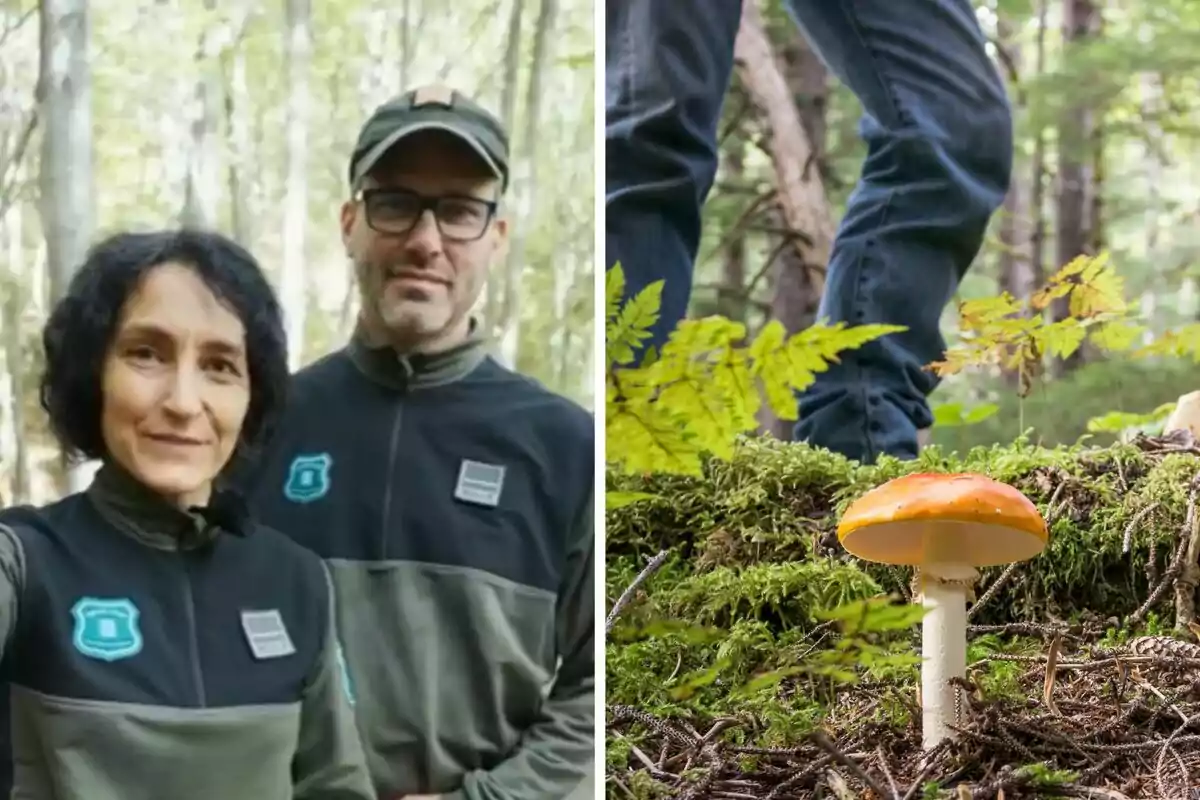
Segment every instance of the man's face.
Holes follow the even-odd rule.
[[[470,311],[481,293],[490,266],[507,235],[505,220],[489,219],[485,204],[498,201],[500,182],[468,144],[440,131],[419,132],[398,142],[375,167],[364,182],[364,198],[344,204],[341,216],[343,239],[356,272],[367,330],[406,348],[433,350],[451,346],[467,336]],[[421,201],[439,201],[439,221],[430,207],[417,213]],[[415,225],[406,232],[401,232],[415,219]]]

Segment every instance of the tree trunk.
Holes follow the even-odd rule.
[[[1094,255],[1096,220],[1091,218],[1094,173],[1091,152],[1094,142],[1094,113],[1081,104],[1066,109],[1059,125],[1059,176],[1057,211],[1057,260],[1060,267],[1082,254]],[[1064,0],[1063,39],[1067,47],[1083,45],[1095,36],[1100,16],[1092,0]],[[1086,359],[1085,348],[1081,347],[1067,359],[1056,359],[1053,369],[1054,376],[1061,377],[1084,363]],[[1069,298],[1061,298],[1053,304],[1053,319],[1060,320],[1069,317]]]
[[[1031,191],[1019,169],[1015,169],[1010,188],[996,221],[999,250],[997,258],[997,276],[998,290],[1020,300],[1027,300],[1037,289],[1031,257],[1027,247],[1033,236],[1026,232],[1033,210],[1029,208]],[[1013,27],[1006,18],[1000,17],[997,22],[998,46],[1004,48],[1007,62],[1015,79],[1022,79],[1024,65],[1019,42],[1014,40]],[[1002,374],[1006,382],[1015,388],[1019,383],[1019,372],[1005,369]],[[1018,102],[1023,104],[1023,93]]]
[[[251,104],[246,75],[246,59],[244,51],[244,38],[249,15],[243,17],[235,38],[224,58],[226,73],[223,91],[230,155],[227,165],[226,176],[230,202],[230,229],[236,241],[248,247],[257,233],[252,223],[253,218],[249,196],[254,159],[251,138]]]
[[[310,0],[286,0],[287,29],[286,50],[288,93],[286,120],[286,181],[284,189],[284,212],[282,238],[283,253],[280,280],[280,298],[284,311],[289,350],[289,366],[294,370],[304,363],[305,326],[307,307],[307,291],[305,249],[308,209],[307,178],[309,107],[309,66],[311,47],[311,13]]]
[[[520,72],[521,37],[524,0],[512,0],[509,16],[504,63],[504,75],[499,112],[500,119],[506,130],[512,131],[515,118]],[[494,334],[499,334],[502,330],[501,324],[504,314],[503,306],[505,295],[504,281],[506,274],[493,272],[488,281],[486,290],[484,321]]]
[[[774,168],[781,207],[789,230],[796,234],[793,245],[797,255],[822,289],[834,228],[819,170],[814,168],[816,154],[803,126],[790,89],[764,30],[759,10],[754,2],[743,4],[743,13],[735,44],[735,64],[741,81],[766,119],[770,142],[769,151]]]
[[[209,22],[200,37],[193,59],[195,78],[192,102],[190,106],[190,145],[187,152],[187,168],[184,191],[184,202],[180,217],[184,225],[200,228],[213,228],[216,222],[219,186],[216,138],[219,132],[223,87],[214,74],[214,65],[219,65],[220,41],[220,24],[212,19],[216,6],[215,0],[203,0]]]
[[[564,259],[555,259],[554,273],[555,319],[555,351],[557,356],[554,389],[569,394],[571,390],[569,377],[579,357],[575,350],[575,341],[582,342],[585,348],[593,348],[595,327],[602,324],[591,311],[594,286],[589,265],[593,260],[593,248],[588,238],[594,221],[594,214],[587,214],[582,220],[572,219],[568,223],[577,226],[575,233],[562,236],[567,248]],[[574,148],[582,153],[592,146],[593,128],[578,124],[575,131]],[[572,323],[572,319],[581,299],[587,303],[586,324],[582,326]],[[582,293],[577,292],[577,282],[585,287]],[[584,175],[590,175],[590,169]],[[574,294],[575,302],[571,302]]]
[[[22,93],[0,92],[0,119],[5,123],[0,128],[0,220],[4,217],[9,207],[17,201],[27,175],[21,168],[31,145],[38,120],[36,105],[29,107],[27,97]],[[31,18],[30,14],[22,12],[18,6],[12,6],[6,11],[0,9],[0,75],[11,76],[25,70],[18,46],[6,43],[16,38],[21,29]]]
[[[399,56],[397,60],[397,73],[398,83],[401,93],[409,88],[408,85],[413,53],[412,42],[412,32],[420,27],[413,27],[412,12],[412,0],[401,0],[399,27]]]
[[[735,51],[739,77],[766,120],[771,142],[769,149],[776,172],[777,201],[768,216],[774,226],[793,232],[790,243],[777,236],[771,251],[774,291],[770,312],[771,319],[779,320],[789,334],[796,333],[814,323],[823,287],[834,230],[821,176],[820,155],[824,151],[827,125],[825,115],[829,89],[827,70],[803,38],[794,34],[782,51],[782,66],[775,57],[754,3],[745,3]],[[792,421],[778,419],[769,407],[763,406],[758,415],[761,430],[780,439],[791,439]]]
[[[51,296],[56,300],[62,297],[75,271],[85,258],[94,226],[92,155],[92,94],[89,55],[90,25],[86,0],[42,0],[39,7],[40,33],[40,70],[38,94],[44,128],[40,172],[40,214],[45,238]],[[64,457],[62,487],[65,493],[81,492],[89,483],[97,465],[69,463]]]
[[[1030,251],[1030,271],[1031,280],[1035,286],[1042,286],[1046,279],[1045,256],[1046,220],[1045,216],[1046,148],[1046,138],[1044,130],[1039,128],[1036,134],[1033,161],[1031,167],[1029,211],[1031,228]],[[1049,0],[1038,0],[1038,22],[1035,61],[1035,76],[1040,77],[1045,70],[1045,43]]]
[[[826,117],[829,94],[829,76],[824,64],[801,35],[793,35],[783,51],[786,79],[812,150],[809,172],[817,176],[823,175],[822,157],[825,151],[828,127]],[[782,323],[789,334],[800,332],[815,322],[823,288],[826,264],[806,266],[794,248],[779,240],[774,244],[780,253],[775,274],[771,317]],[[782,207],[776,203],[776,218],[782,217]]]
[[[537,195],[538,162],[536,150],[536,135],[540,118],[543,81],[550,50],[550,37],[555,25],[559,0],[542,0],[535,28],[532,57],[527,87],[520,151],[515,162],[523,177],[514,182],[514,203],[518,224],[505,260],[505,279],[499,355],[503,362],[515,368],[518,362],[522,313],[521,308],[523,273],[525,266],[526,243]]]
[[[1164,110],[1163,86],[1159,75],[1149,73],[1142,76],[1140,81],[1142,94],[1141,109],[1144,135],[1142,160],[1145,177],[1146,199],[1143,225],[1145,232],[1145,260],[1151,264],[1161,264],[1163,256],[1160,246],[1165,205],[1163,201],[1162,189],[1166,176],[1166,143],[1161,121]],[[1143,343],[1148,344],[1154,339],[1153,310],[1159,294],[1169,296],[1171,279],[1166,270],[1156,269],[1152,273],[1141,299],[1143,312],[1151,312],[1145,318],[1152,322],[1143,335]]]
[[[31,501],[31,486],[24,402],[27,395],[26,367],[24,355],[24,321],[28,308],[24,266],[25,262],[22,229],[22,206],[14,203],[4,218],[4,236],[7,245],[8,269],[4,279],[3,345],[4,359],[8,381],[5,414],[7,423],[5,457],[12,464],[10,504]]]
[[[716,313],[729,319],[743,323],[747,323],[746,270],[746,258],[745,235],[739,232],[729,238],[722,255],[722,278],[717,288],[717,302]],[[740,185],[744,178],[744,157],[745,143],[737,135],[729,137],[722,156],[723,166],[731,181]]]

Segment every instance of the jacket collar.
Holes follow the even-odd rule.
[[[222,531],[236,535],[244,535],[250,531],[248,510],[240,496],[229,490],[216,489],[208,506],[181,509],[147,487],[114,462],[105,462],[96,475],[86,494],[102,516],[121,531],[147,546],[165,550],[193,550],[212,544]]]
[[[347,346],[348,355],[356,367],[368,378],[389,388],[400,391],[414,390],[449,384],[462,379],[476,368],[488,355],[487,340],[473,319],[468,339],[456,347],[434,354],[401,354],[388,345],[379,346],[369,342],[361,324],[357,326]]]

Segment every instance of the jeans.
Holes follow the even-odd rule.
[[[800,396],[796,438],[870,464],[882,453],[909,459],[917,456],[917,430],[933,424],[926,398],[939,381],[924,367],[945,351],[938,320],[981,245],[988,220],[1007,194],[1012,166],[1012,118],[1005,88],[984,49],[984,39],[969,0],[786,0],[790,12],[830,71],[856,94],[865,110],[859,128],[868,153],[833,243],[819,316],[832,322],[900,324],[909,329],[848,352]],[[662,312],[650,344],[660,346],[687,310],[701,226],[701,208],[712,186],[717,166],[716,129],[732,69],[733,48],[741,11],[741,0],[607,0],[606,85],[606,244],[608,265],[619,261],[626,275],[626,297],[663,278]]]

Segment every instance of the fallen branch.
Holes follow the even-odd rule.
[[[998,590],[1012,575],[1020,564],[1020,562],[1014,562],[1006,568],[970,608],[967,614],[968,621],[977,613],[978,609],[982,607],[996,594]]]
[[[1185,556],[1175,584],[1176,600],[1176,627],[1182,629],[1195,620],[1195,591],[1200,578],[1200,522],[1197,518],[1197,494],[1200,489],[1200,479],[1194,478],[1191,484],[1182,538],[1186,544]]]
[[[631,601],[637,588],[664,564],[670,551],[664,550],[657,554],[635,578],[631,584],[625,589],[614,604],[606,620],[605,627],[606,634],[610,633],[619,614]]]
[[[833,759],[847,768],[857,779],[874,792],[878,797],[883,798],[888,796],[879,784],[863,770],[861,766],[838,749],[822,731],[814,731],[810,737],[819,747],[827,752]]]

